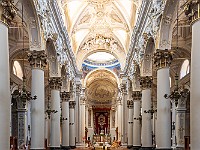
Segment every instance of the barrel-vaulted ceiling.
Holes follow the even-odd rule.
[[[91,54],[98,51],[105,51],[113,54],[118,57],[120,64],[121,62],[122,67],[124,66],[126,54],[129,47],[131,35],[131,30],[132,31],[135,23],[136,13],[138,2],[138,0],[57,0],[60,6],[62,11],[64,21],[70,38],[72,47],[77,61],[77,65],[80,70],[82,62]]]

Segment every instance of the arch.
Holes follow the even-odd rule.
[[[78,70],[81,70],[83,61],[90,55],[97,52],[106,52],[111,54],[116,57],[116,58],[120,63],[122,69],[125,65],[125,61],[124,61],[126,56],[125,56],[124,52],[123,54],[119,53],[121,54],[118,54],[114,52],[113,53],[108,50],[104,49],[96,49],[98,50],[93,50],[86,53],[84,53],[86,52],[82,50],[82,52],[79,52],[76,57],[76,58],[80,58],[78,59],[76,59],[76,63],[77,63]]]
[[[186,60],[184,60],[181,66],[180,75],[180,79],[181,79],[185,76],[190,72],[190,68],[189,61],[187,58]]]
[[[147,42],[146,48],[144,54],[144,55],[141,66],[141,71],[140,69],[141,76],[152,76],[152,66],[153,68],[152,64],[153,66],[152,61],[152,57],[155,49],[155,45],[153,37],[150,37]]]
[[[118,87],[120,84],[119,79],[117,75],[112,71],[106,68],[98,68],[93,70],[87,74],[84,80],[83,86],[86,87],[86,84],[88,79],[91,75],[92,74],[95,72],[99,71],[100,70],[104,70],[110,72],[112,75],[113,73],[114,78],[115,77]]]
[[[163,49],[161,50],[167,49],[171,49],[172,36],[173,28],[174,21],[177,7],[177,4],[180,2],[177,0],[175,1],[167,0],[164,11],[162,17],[161,21],[160,28],[158,35],[159,38],[157,38],[155,47],[157,48],[155,49]]]
[[[53,40],[49,38],[46,43],[46,48],[49,64],[50,77],[56,77],[61,76],[61,70],[57,57],[57,55],[55,47]]]

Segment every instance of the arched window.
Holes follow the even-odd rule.
[[[22,69],[20,63],[18,61],[14,61],[13,68],[13,73],[18,77],[21,79],[22,79],[23,75]]]
[[[183,63],[181,67],[180,76],[180,80],[182,78],[190,72],[189,60],[187,58]]]
[[[171,77],[169,77],[170,85],[171,88]]]

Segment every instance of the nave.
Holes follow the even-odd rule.
[[[200,30],[200,0],[0,0],[0,86],[0,150],[19,149],[43,150],[72,149],[80,148],[95,149],[119,149],[124,148],[138,150],[148,150],[152,149],[163,150],[199,150],[200,146],[200,122],[199,118],[200,112],[199,98],[200,80],[199,42]]]

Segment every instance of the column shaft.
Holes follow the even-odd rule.
[[[128,110],[128,133],[127,131],[128,135],[127,148],[131,148],[133,145],[133,101],[132,100],[128,100],[127,102]]]
[[[45,135],[44,137],[45,129],[45,116],[44,111],[45,113],[44,95],[44,71],[40,69],[34,68],[36,69],[32,69],[32,93],[31,91],[32,96],[36,95],[37,97],[37,99],[33,101],[31,101],[31,149],[44,149],[44,141]]]
[[[50,143],[50,147],[60,147],[60,91],[56,89],[52,89],[54,90],[51,90],[51,109],[59,112],[55,113],[52,113],[51,116],[51,131],[50,136],[51,134]]]
[[[69,103],[68,101],[64,101],[63,103],[62,101],[62,119],[63,117],[62,124],[62,146],[65,147],[69,147]]]
[[[163,69],[159,69],[157,73],[157,111],[157,131],[156,140],[157,148],[164,149],[170,149],[171,147],[171,117],[170,104],[170,100],[164,98],[165,93],[166,94],[169,94],[170,90],[169,77],[169,68],[161,68]]]
[[[1,33],[0,38],[1,52],[0,59],[1,61],[0,66],[1,70],[0,75],[0,84],[1,82],[0,91],[0,99],[1,103],[0,108],[0,127],[1,131],[0,138],[0,149],[5,150],[9,149],[10,147],[9,143],[10,139],[10,120],[11,112],[10,114],[11,108],[10,88],[9,85],[10,85],[10,81],[9,64],[9,57],[8,38],[8,28],[5,24],[0,21],[0,31]]]
[[[147,111],[151,110],[151,90],[149,89],[144,89],[146,90],[142,90],[142,147],[152,147],[152,134],[151,117],[151,113],[144,113],[144,111]]]
[[[133,127],[133,147],[140,147],[141,145],[141,131],[140,116],[140,109],[141,111],[140,106],[140,102],[139,100],[135,100],[134,103],[134,118],[133,122],[134,120]]]
[[[76,147],[75,138],[75,132],[76,134],[75,129],[75,103],[76,105],[75,101],[70,101],[69,104],[69,136],[70,136],[69,140],[69,144],[71,148],[75,148]]]
[[[200,91],[199,93],[200,85],[200,79],[199,81],[200,73],[200,69],[199,71],[200,65],[200,60],[199,62],[200,55],[199,50],[200,44],[199,40],[200,30],[200,22],[199,20],[195,22],[194,22],[192,26],[192,41],[191,60],[191,85],[190,112],[190,124],[191,144],[191,149],[194,150],[198,150],[200,147],[200,141],[199,143],[200,135],[200,129],[199,131],[200,123],[200,117],[199,119],[200,113],[200,108],[199,110],[200,102]]]

